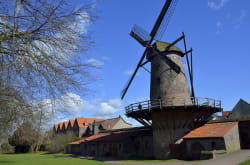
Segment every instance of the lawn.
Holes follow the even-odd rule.
[[[244,162],[239,165],[250,165],[250,160],[248,160]]]
[[[65,154],[55,154],[37,153],[31,153],[27,154],[0,154],[0,165],[103,165],[104,163],[99,161],[89,160],[76,158],[72,158]],[[107,164],[105,163],[105,165],[109,165]]]
[[[137,159],[139,160],[122,160],[120,161],[131,162],[136,162],[149,163],[155,163],[168,162],[176,161],[176,159],[162,160],[141,160]]]

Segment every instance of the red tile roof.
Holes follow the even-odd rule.
[[[185,136],[184,135],[184,139],[191,138],[210,138],[219,137],[223,137],[233,128],[239,123],[237,122],[227,122],[223,123],[220,123],[206,124],[198,128],[193,130],[190,132]]]
[[[55,130],[56,132],[58,128],[58,124],[55,124],[54,126]]]
[[[66,130],[69,124],[69,122],[65,121],[66,122],[63,122],[64,127]]]
[[[69,122],[72,128],[73,128],[73,127],[75,120],[69,120]]]
[[[227,116],[233,112],[231,111],[224,111],[223,113],[222,111],[222,116]]]
[[[87,124],[85,126],[87,126],[95,121],[103,121],[104,119],[90,118],[76,118],[75,123],[76,121],[79,127],[84,127],[84,123]]]
[[[90,136],[86,138],[76,141],[69,143],[67,144],[71,144],[75,145],[86,142],[109,142],[124,141],[124,139],[126,139],[130,136],[142,135],[141,132],[137,131],[139,132],[129,132],[125,131],[123,132],[116,132],[102,133]]]
[[[79,143],[90,141],[101,137],[109,135],[111,133],[101,133],[103,134],[99,134],[93,135],[89,137],[76,141],[69,143],[67,144],[81,144]]]
[[[59,129],[62,130],[63,124],[64,123],[59,123],[58,126]]]

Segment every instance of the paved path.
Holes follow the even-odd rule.
[[[184,161],[178,160],[174,161],[170,161],[155,163],[133,162],[119,161],[105,161],[106,163],[110,163],[124,165],[163,165],[239,165],[240,163],[250,159],[250,150],[241,150],[229,154],[225,154],[218,156],[214,159],[201,161]]]

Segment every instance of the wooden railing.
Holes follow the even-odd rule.
[[[181,106],[194,106],[192,105],[199,106],[208,106],[212,108],[216,108],[221,109],[221,100],[217,100],[209,98],[193,97],[195,98],[187,99],[189,100],[185,99],[174,98],[171,100],[170,98],[167,103],[163,103],[161,99],[158,99],[143,101],[131,104],[129,106],[125,107],[126,113],[133,112],[131,111],[149,110],[153,108],[159,108],[161,109],[162,107]],[[179,104],[176,104],[177,103]]]

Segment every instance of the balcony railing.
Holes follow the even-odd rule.
[[[209,98],[192,97],[190,101],[190,99],[184,99],[174,98],[167,101],[167,103],[163,103],[161,99],[158,99],[143,101],[131,104],[129,106],[125,107],[126,113],[133,112],[131,111],[149,110],[153,108],[159,108],[161,109],[163,107],[182,106],[206,106],[208,107],[221,109],[221,100],[217,100]]]

